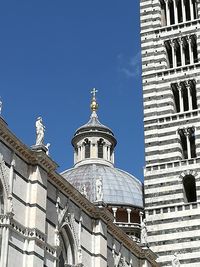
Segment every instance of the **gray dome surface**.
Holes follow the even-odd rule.
[[[102,164],[86,164],[81,166],[77,167],[64,171],[61,175],[68,181],[77,189],[78,189],[80,192],[84,185],[88,196],[87,197],[91,202],[95,202],[95,191],[96,179],[100,177],[103,183],[103,200],[106,204],[117,205],[123,205],[139,207],[143,207],[143,202],[142,183],[133,176],[128,173],[116,168],[107,166]]]

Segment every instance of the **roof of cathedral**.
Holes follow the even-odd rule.
[[[96,180],[100,178],[102,179],[103,202],[107,204],[116,205],[125,205],[130,206],[143,207],[143,198],[142,183],[132,175],[122,170],[112,167],[107,166],[102,164],[87,164],[80,166],[64,171],[61,175],[68,181],[76,188],[81,192],[84,186],[85,188],[87,197],[91,202],[95,202],[96,190]]]

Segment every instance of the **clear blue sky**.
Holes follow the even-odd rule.
[[[90,91],[95,86],[98,90],[99,109],[98,114],[101,122],[112,128],[118,141],[115,157],[116,161],[116,166],[129,172],[142,179],[143,175],[144,157],[143,124],[140,48],[139,0],[58,0],[12,0],[0,2],[0,92],[3,102],[3,109],[2,114],[11,129],[28,147],[35,143],[35,121],[38,116],[42,116],[46,129],[45,142],[51,142],[50,152],[52,157],[60,166],[59,171],[72,167],[73,163],[73,152],[71,144],[71,139],[76,129],[89,120]]]

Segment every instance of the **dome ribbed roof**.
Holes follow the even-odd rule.
[[[110,134],[114,136],[114,135],[111,129],[108,127],[102,124],[99,120],[97,115],[95,111],[93,111],[88,122],[76,130],[75,135],[76,135],[83,132],[88,131],[96,130],[105,132]]]
[[[130,174],[119,169],[112,167],[106,166],[102,164],[84,164],[86,165],[79,166],[63,172],[61,175],[67,180],[76,188],[80,191],[83,186],[85,186],[88,198],[91,202],[95,202],[95,192],[96,178],[101,177],[103,184],[103,201],[107,204],[122,205],[133,206],[143,208],[143,202],[142,183]]]

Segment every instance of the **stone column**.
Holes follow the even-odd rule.
[[[82,160],[81,159],[81,146],[78,146],[78,161]]]
[[[167,24],[165,12],[166,10],[166,4],[164,1],[164,4],[163,9],[161,6],[161,26],[166,26]]]
[[[179,98],[180,108],[180,112],[183,112],[184,111],[183,96],[182,91],[182,87],[179,83],[177,86],[177,87],[179,94]]]
[[[189,127],[185,132],[186,136],[187,148],[188,159],[191,159],[191,149],[189,137],[190,137],[190,132]]]
[[[182,12],[183,22],[187,21],[186,20],[186,15],[185,4],[184,0],[181,0],[181,4]]]
[[[171,41],[170,43],[172,50],[172,66],[173,68],[177,66],[177,62],[175,50],[175,45],[176,45],[174,41]]]
[[[194,18],[194,13],[192,0],[189,0],[190,10],[190,19],[193,20]]]
[[[114,165],[114,152],[113,150],[111,158],[111,161]]]
[[[127,210],[128,218],[128,224],[130,224],[132,222],[130,221],[131,209],[129,208],[125,209]]]
[[[108,160],[107,150],[107,146],[108,145],[104,144],[103,149],[103,159]]]
[[[108,155],[107,155],[109,162],[110,160],[110,151],[111,147],[112,146],[108,145]]]
[[[192,101],[191,88],[189,83],[187,83],[186,86],[187,91],[188,103],[189,110],[192,110],[193,109],[192,105]]]
[[[170,14],[169,5],[169,1],[167,0],[165,0],[166,14],[167,18],[166,19],[166,25],[170,25]]]
[[[143,216],[144,214],[141,210],[139,214],[140,218],[140,224],[141,224],[143,220]]]
[[[114,207],[112,208],[114,219],[114,223],[116,223],[116,213],[118,208]]]
[[[85,147],[84,142],[81,147],[81,160],[85,159]]]
[[[178,22],[178,13],[177,4],[176,0],[173,0],[173,4],[174,14],[174,19],[176,25]]]
[[[98,147],[96,142],[92,142],[91,145],[91,158],[97,158],[98,156]]]
[[[181,65],[184,66],[185,66],[185,57],[184,42],[184,38],[180,38],[179,41],[180,48],[181,54]]]
[[[5,224],[2,229],[2,238],[1,245],[2,243],[1,252],[1,258],[0,267],[5,267],[7,266],[8,254],[8,246],[9,234],[9,230],[8,226],[9,227],[7,219],[7,218],[8,217],[4,218],[4,222]]]
[[[192,46],[192,36],[190,36],[188,40],[189,44],[189,52],[190,60],[190,64],[194,64],[194,58]]]

